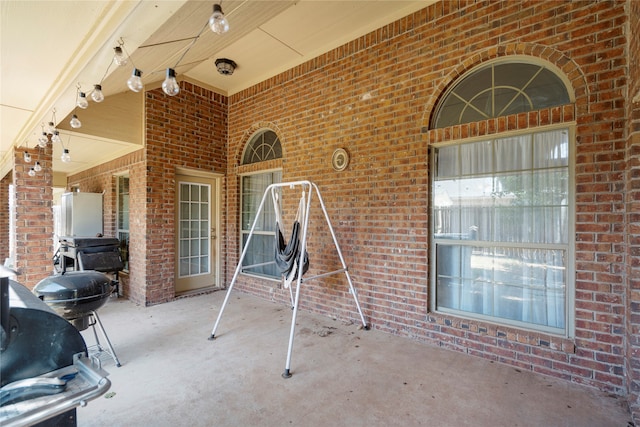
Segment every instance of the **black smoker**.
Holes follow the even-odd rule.
[[[114,273],[117,281],[118,273],[124,268],[119,249],[119,240],[115,238],[97,237],[87,237],[65,236],[60,238],[59,258],[58,261],[60,266],[59,271],[64,275],[69,267],[75,271],[92,270],[107,273]],[[118,283],[116,282],[116,291],[118,291]]]
[[[0,425],[76,426],[76,408],[105,393],[111,385],[105,373],[87,357],[87,347],[78,329],[57,314],[46,304],[22,285],[5,277],[0,277],[1,302],[0,311],[1,334],[0,357]]]

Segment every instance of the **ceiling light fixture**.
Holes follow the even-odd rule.
[[[221,34],[226,33],[229,29],[229,24],[223,12],[220,4],[214,4],[213,9],[213,13],[209,19],[209,25],[212,31],[217,34]]]
[[[225,58],[218,58],[220,59],[216,59],[215,64],[217,69],[220,74],[227,75],[232,75],[237,65],[235,62],[229,59]]]

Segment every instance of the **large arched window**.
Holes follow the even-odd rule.
[[[432,128],[441,128],[459,124],[467,123],[550,107],[568,104],[570,100],[566,85],[554,72],[544,66],[527,62],[494,62],[476,69],[464,76],[451,88],[437,107],[433,122]]]
[[[273,263],[275,250],[275,214],[271,203],[265,203],[264,209],[257,223],[243,262],[243,269],[245,273],[277,278],[279,276]],[[265,190],[270,184],[282,182],[282,171],[270,169],[241,175],[241,234],[242,248],[244,248]],[[246,144],[242,159],[242,165],[254,164],[282,158],[282,149],[280,141],[276,133],[269,129],[262,129],[254,134]]]
[[[472,318],[476,318],[563,335],[571,334],[573,234],[573,169],[572,164],[573,128],[565,124],[541,129],[511,132],[435,145],[432,154],[431,214],[432,218],[432,303],[436,311]],[[570,103],[570,98],[562,79],[543,66],[519,62],[501,62],[483,66],[462,77],[442,99],[433,122],[436,128]]]

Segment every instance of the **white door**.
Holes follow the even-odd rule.
[[[217,277],[218,264],[216,246],[216,229],[217,219],[216,192],[216,180],[212,178],[207,178],[195,176],[176,175],[176,273],[175,288],[177,294],[193,291],[204,288],[218,286]]]

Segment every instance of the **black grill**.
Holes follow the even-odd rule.
[[[24,286],[0,276],[0,321],[1,325],[0,366],[0,425],[32,425],[57,427],[77,426],[75,408],[105,393],[111,385],[105,373],[87,357],[87,346],[79,331]]]
[[[61,237],[59,250],[60,258],[61,272],[64,273],[70,267],[77,271],[82,270],[93,270],[108,273],[116,273],[120,271],[124,268],[124,264],[121,258],[119,250],[119,240],[115,238],[95,237]]]
[[[72,323],[79,330],[85,330],[89,325],[89,316],[96,310],[104,305],[114,290],[115,281],[109,279],[105,274],[94,271],[71,271],[64,274],[56,275],[45,278],[34,287],[33,292],[59,315]]]

